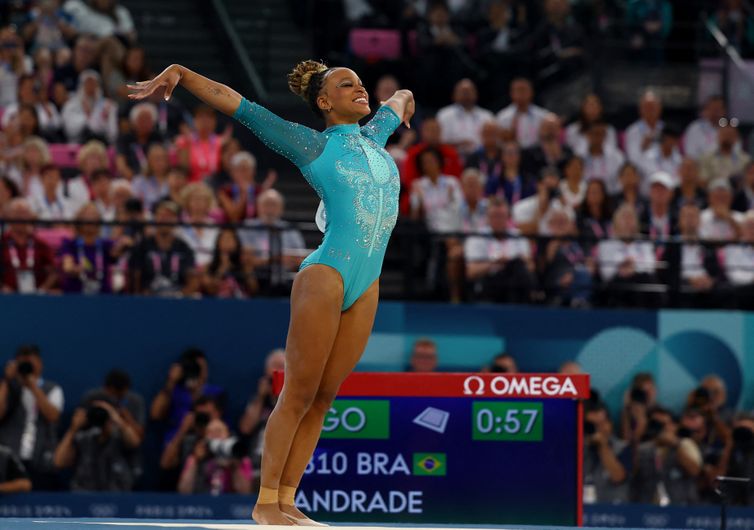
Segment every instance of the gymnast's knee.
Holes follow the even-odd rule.
[[[316,389],[310,390],[304,389],[300,388],[292,388],[284,389],[278,406],[281,410],[293,415],[299,420],[309,411],[316,399],[317,392]]]
[[[335,391],[324,390],[320,389],[316,394],[311,405],[311,410],[316,412],[324,416],[332,406],[337,394],[337,390]]]

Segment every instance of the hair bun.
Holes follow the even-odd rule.
[[[290,90],[295,94],[305,99],[307,98],[307,91],[309,87],[310,81],[313,75],[321,73],[329,69],[326,65],[320,62],[312,60],[306,60],[298,63],[288,75],[288,85]]]

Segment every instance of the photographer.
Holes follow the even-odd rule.
[[[253,440],[252,447],[252,463],[255,469],[259,469],[261,462],[261,457],[265,426],[278,398],[272,394],[272,376],[275,371],[283,371],[285,367],[285,349],[277,349],[270,352],[265,359],[265,374],[259,379],[256,393],[248,403],[239,422],[239,431],[241,435],[248,436]]]
[[[250,458],[244,455],[248,453],[248,446],[244,442],[232,437],[226,424],[221,419],[214,419],[207,425],[204,437],[197,441],[191,453],[186,460],[178,485],[178,492],[186,494],[209,493],[213,495],[218,495],[222,493],[234,493],[247,494],[251,493],[252,470]]]
[[[0,495],[6,494],[30,492],[32,488],[32,483],[21,460],[8,447],[0,445]]]
[[[642,441],[648,420],[647,410],[655,405],[657,390],[652,374],[646,372],[635,374],[630,387],[624,397],[624,405],[621,415],[621,438],[635,446]]]
[[[72,491],[129,491],[133,488],[134,478],[130,463],[131,452],[138,447],[141,441],[139,436],[110,404],[104,401],[95,401],[87,408],[77,408],[73,416],[70,427],[55,451],[54,462],[57,468],[75,467],[70,486]]]
[[[42,378],[43,364],[39,348],[33,345],[19,347],[14,360],[8,362],[5,367],[5,377],[0,382],[0,444],[7,446],[16,455],[20,457],[32,481],[35,490],[56,490],[57,478],[53,468],[53,453],[57,444],[56,428],[64,403],[64,395],[60,386],[53,382]]]
[[[123,420],[138,435],[141,444],[144,438],[145,428],[145,406],[143,396],[131,391],[131,378],[124,370],[113,369],[106,375],[103,386],[87,392],[82,399],[82,406],[86,407],[96,401],[105,401],[114,407]]]
[[[754,415],[743,413],[736,417],[733,423],[732,438],[732,446],[725,475],[733,477],[754,478]],[[735,492],[731,499],[732,504],[754,506],[754,487],[750,483],[747,488],[741,488]]]
[[[624,503],[629,501],[629,483],[627,479],[631,471],[632,455],[630,445],[614,435],[612,423],[609,416],[609,412],[603,404],[596,404],[586,411],[584,429],[585,450],[584,455],[584,503]]]
[[[207,383],[209,377],[207,360],[204,352],[196,348],[190,348],[181,355],[177,363],[172,364],[169,371],[167,380],[163,388],[152,401],[150,409],[150,419],[157,421],[166,421],[168,427],[163,441],[167,444],[177,432],[186,414],[191,411],[195,401],[201,396],[212,396],[219,402],[219,408],[223,408],[225,397],[224,391],[221,387]]]
[[[644,441],[636,447],[635,469],[631,502],[658,504],[664,506],[668,504],[687,505],[696,504],[698,500],[697,480],[702,470],[702,454],[696,442],[689,436],[689,432],[677,426],[670,412],[656,406],[648,415],[649,420],[644,433]]]

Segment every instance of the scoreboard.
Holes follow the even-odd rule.
[[[356,373],[347,378],[324,422],[321,439],[307,468],[296,498],[297,506],[314,518],[334,522],[369,522],[564,525],[581,525],[582,400],[589,396],[589,381],[587,375],[520,374],[410,373]],[[276,378],[276,387],[280,389],[282,377]]]

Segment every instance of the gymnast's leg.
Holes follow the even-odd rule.
[[[331,405],[343,380],[351,373],[363,353],[372,329],[378,302],[379,288],[377,279],[347,311],[343,312],[335,341],[324,371],[322,379],[311,407],[299,425],[280,482],[281,503],[280,507],[283,512],[301,520],[299,524],[313,523],[293,504],[293,496],[319,439],[325,416]]]
[[[261,470],[261,485],[259,497],[252,513],[253,519],[260,524],[292,525],[291,521],[280,512],[278,501],[278,489],[282,473],[296,432],[300,423],[316,398],[327,361],[334,344],[340,323],[343,294],[343,284],[340,274],[332,268],[321,265],[312,265],[297,273],[291,295],[291,316],[286,345],[285,383],[280,398],[269,419],[265,431]]]

